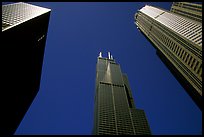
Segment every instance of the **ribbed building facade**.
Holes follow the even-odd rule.
[[[186,17],[179,15],[176,13],[172,13],[174,8],[172,8],[172,12],[155,7],[146,5],[136,12],[135,17],[135,23],[137,27],[152,44],[156,48],[157,54],[166,65],[172,73],[186,90],[195,102],[201,110],[202,100],[202,25],[199,21],[195,21]]]
[[[202,23],[202,5],[200,4],[185,2],[173,2],[172,7],[171,5],[171,10],[169,10],[173,13],[175,13],[189,19],[191,19],[195,21],[197,21],[201,23]]]
[[[95,98],[94,119],[94,123],[93,134],[96,135],[140,135],[151,134],[150,130],[144,111],[139,109],[136,109],[134,103],[130,88],[128,81],[127,76],[121,72],[121,69],[119,63],[118,65],[109,53],[109,58],[105,58],[100,55],[98,58],[96,69],[96,89]]]
[[[27,111],[38,92],[40,87],[41,74],[45,47],[49,21],[50,14],[51,10],[49,9],[22,2],[4,5],[2,5],[2,33],[1,37],[2,47],[4,47],[4,57],[2,63],[4,75],[6,77],[3,77],[4,81],[2,85],[3,92],[1,93],[1,97],[4,101],[0,104],[2,105],[1,110],[0,135],[13,135],[18,127],[20,123]]]

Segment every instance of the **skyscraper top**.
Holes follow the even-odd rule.
[[[20,3],[15,3],[4,5],[2,5],[2,31],[4,31],[19,24],[36,17],[48,12],[52,10],[50,9],[41,7],[33,5],[27,3],[19,2]]]
[[[135,20],[136,20],[138,15],[140,16],[139,13],[142,13],[152,19],[151,23],[152,22],[155,21],[166,27],[170,30],[175,32],[177,34],[185,38],[193,43],[195,43],[196,46],[202,47],[202,24],[195,22],[184,17],[173,13],[169,11],[163,10],[152,6],[146,5],[144,6],[146,7],[141,8],[137,14],[135,14]],[[136,26],[138,24],[137,21],[136,22]],[[196,35],[196,39],[195,37]]]
[[[108,58],[107,59],[113,60],[113,57],[109,51],[108,53]],[[100,58],[104,58],[106,57],[102,57],[102,52],[100,52],[98,57]]]

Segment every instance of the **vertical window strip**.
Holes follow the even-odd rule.
[[[181,49],[178,45],[178,50],[177,50],[176,54],[179,58],[179,54]]]
[[[202,76],[202,62],[201,64],[198,71],[198,74],[201,78]]]
[[[177,54],[179,58],[182,50],[179,46],[178,54],[177,52]]]
[[[184,54],[183,52],[181,59],[184,61],[186,55],[186,51],[184,50],[183,49]]]
[[[172,51],[174,52],[177,45],[173,45],[173,47]]]
[[[195,62],[193,66],[193,70],[196,71],[197,68],[199,63],[196,59]]]
[[[195,63],[195,59],[193,58],[190,64],[190,68],[192,68],[193,64]]]
[[[196,74],[200,74],[199,73],[198,71],[202,64],[202,63],[198,61],[198,64],[196,70],[195,69]]]
[[[181,47],[180,55],[179,56],[182,60],[182,56],[184,53],[184,51]]]
[[[187,65],[189,66],[192,60],[192,56],[190,54],[189,57],[187,60]]]
[[[186,57],[185,57],[184,61],[186,64],[189,57],[189,55],[190,54],[186,53]]]
[[[174,51],[175,53],[176,55],[179,48],[178,45],[176,45],[175,51]]]

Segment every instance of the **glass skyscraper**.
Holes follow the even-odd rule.
[[[39,90],[40,86],[41,73],[42,67],[47,34],[50,14],[51,10],[49,9],[22,2],[2,5],[2,44],[1,44],[4,49],[4,58],[2,58],[2,67],[4,71],[3,82],[2,86],[3,91],[1,94],[2,101],[3,99],[1,110],[0,135],[10,135],[14,134],[16,130]]]
[[[199,16],[195,21],[191,13],[193,7],[185,6],[189,9],[178,8],[183,11],[177,13],[176,8],[181,3],[174,3],[171,9],[171,12],[166,10],[148,5],[145,5],[143,8],[139,9],[135,15],[135,23],[137,27],[152,44],[156,49],[157,54],[166,65],[172,73],[177,79],[196,103],[201,110],[202,107],[202,24],[199,19],[203,20]],[[195,4],[191,4],[183,3],[182,5],[193,5],[194,7],[197,5],[196,9],[201,10],[203,5]],[[193,13],[199,15],[196,11]]]
[[[94,123],[93,134],[96,135],[123,135],[121,134],[128,135],[140,135],[151,134],[150,130],[144,111],[139,109],[136,109],[134,103],[129,84],[127,76],[124,74],[122,72],[119,64],[117,64],[110,53],[108,53],[108,58],[102,56],[101,51],[97,61],[96,70],[96,86],[94,116]]]

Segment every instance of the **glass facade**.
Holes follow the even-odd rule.
[[[135,108],[134,102],[131,93],[127,78],[128,77],[121,72],[120,65],[116,63],[113,59],[98,57],[96,77],[96,87],[95,102],[95,106],[94,125],[93,134],[100,135],[106,135],[104,134],[111,135],[138,135],[151,134],[150,129],[143,110],[139,110]]]

